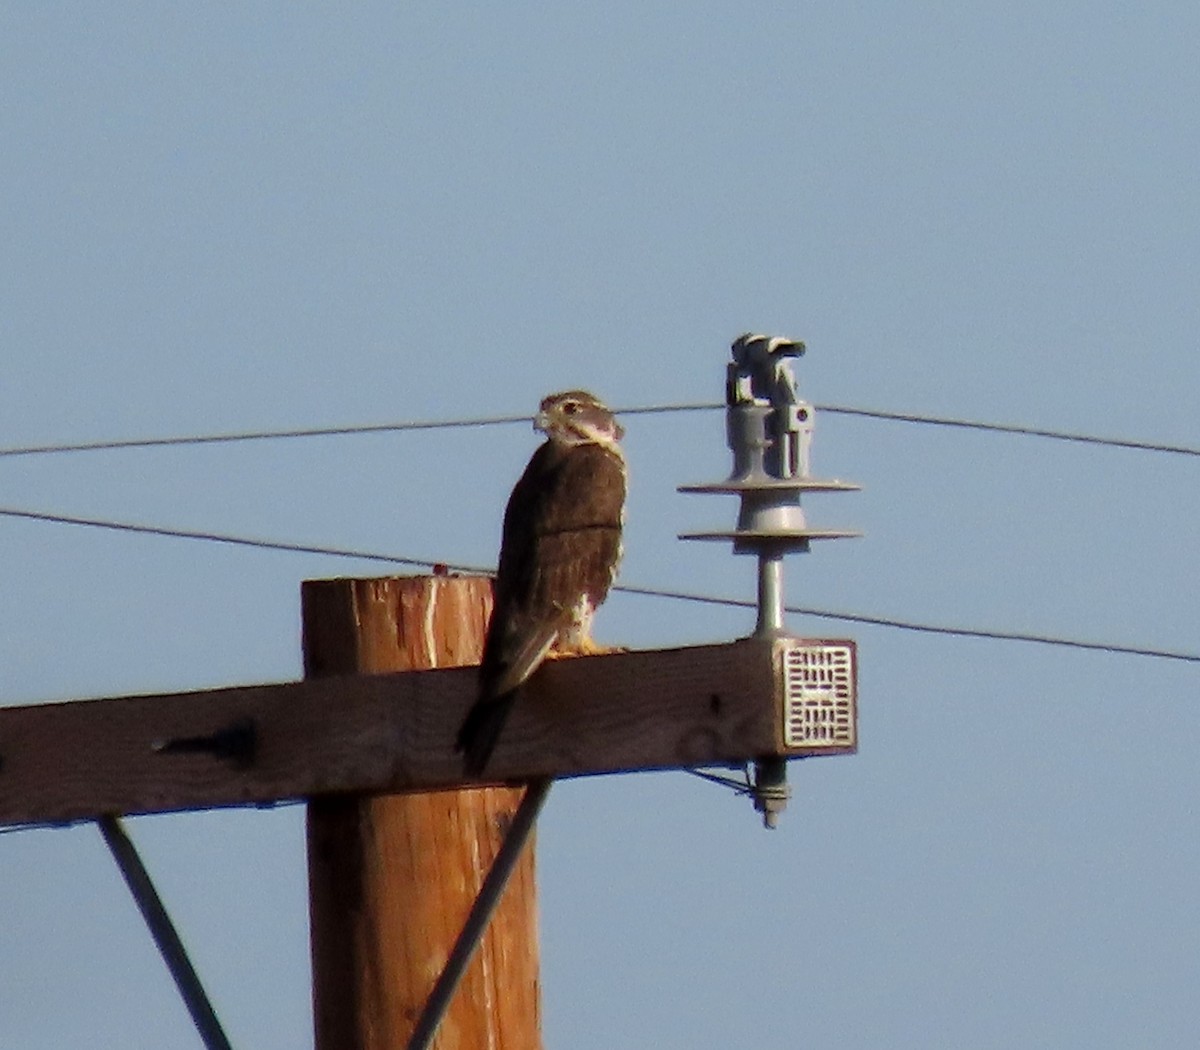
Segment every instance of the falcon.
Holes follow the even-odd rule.
[[[590,638],[592,618],[614,581],[622,550],[621,539],[627,483],[626,463],[619,442],[625,433],[610,410],[595,396],[579,389],[550,395],[542,401],[533,427],[546,435],[514,487],[505,511],[493,609],[485,640],[479,680],[479,695],[459,730],[455,749],[464,754],[464,769],[470,776],[482,775],[521,686],[548,656],[593,654],[605,651]]]

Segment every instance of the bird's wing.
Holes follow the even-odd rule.
[[[481,683],[483,695],[501,695],[521,684],[541,663],[560,630],[570,623],[577,605],[585,596],[596,606],[605,599],[620,555],[622,514],[625,492],[624,465],[618,456],[596,446],[561,447],[549,442],[539,447],[513,491],[506,509],[493,615],[485,647]]]

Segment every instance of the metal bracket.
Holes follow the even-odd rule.
[[[257,752],[257,726],[252,718],[241,718],[223,729],[208,734],[155,742],[151,745],[154,752],[161,754],[180,754],[184,753],[209,754],[239,767],[253,766]]]
[[[552,785],[552,780],[544,779],[529,783],[499,850],[474,902],[442,971],[430,993],[408,1044],[408,1050],[426,1050],[431,1045],[466,968],[474,954],[509,881]]]
[[[125,831],[119,817],[105,816],[96,820],[99,828],[143,917],[181,995],[196,1028],[207,1050],[231,1050],[231,1046],[176,930],[133,843]]]

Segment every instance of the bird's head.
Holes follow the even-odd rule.
[[[551,395],[542,400],[538,414],[534,420],[534,428],[546,434],[549,440],[566,445],[598,444],[620,454],[618,443],[624,435],[624,431],[611,411],[597,398],[587,391],[573,390]]]

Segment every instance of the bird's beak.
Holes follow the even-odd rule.
[[[549,413],[540,410],[533,420],[533,430],[545,433],[550,423]]]

